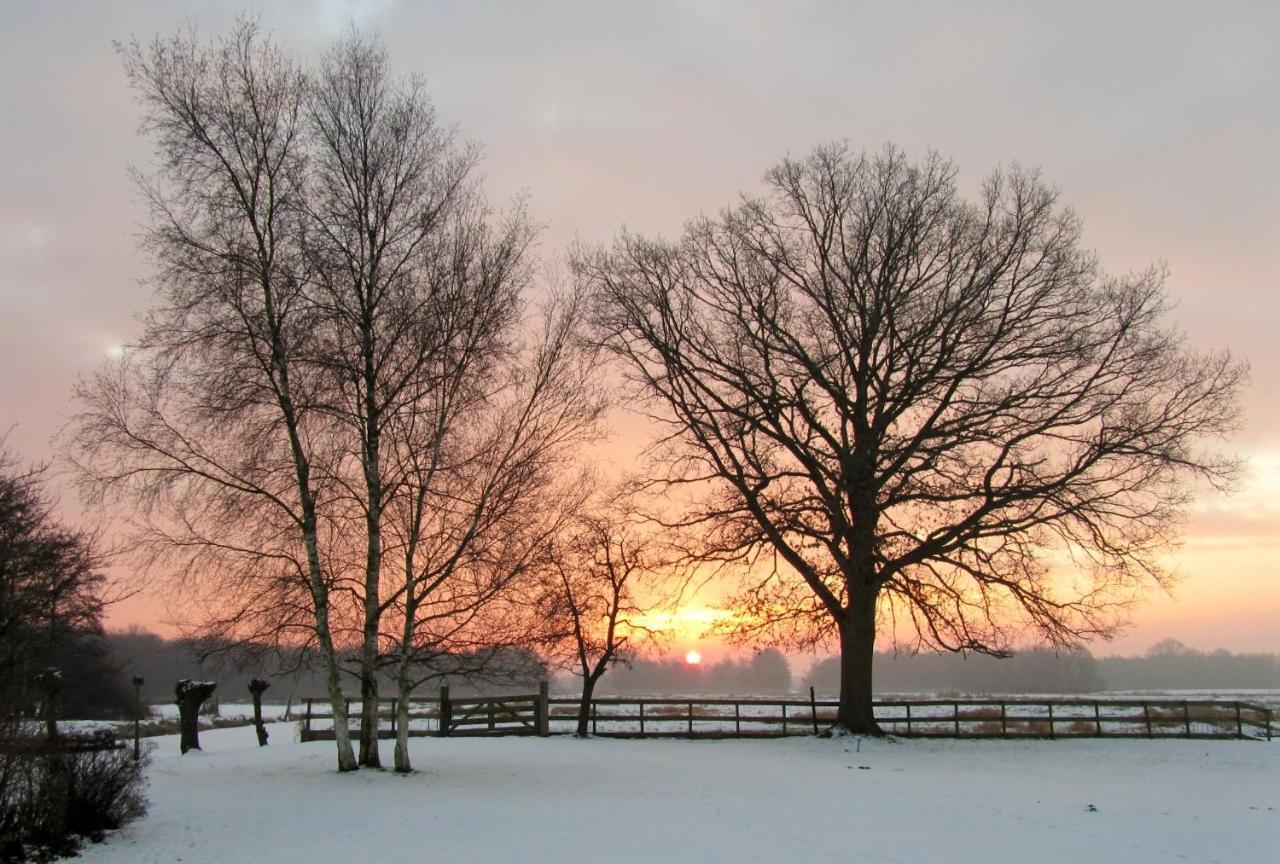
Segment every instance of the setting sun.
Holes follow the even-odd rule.
[[[687,664],[692,665],[698,665],[702,659],[701,653],[695,650],[687,652],[684,659]]]

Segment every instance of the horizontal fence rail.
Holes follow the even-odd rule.
[[[1274,717],[1271,707],[1242,701],[1122,699],[895,699],[874,702],[875,718],[884,732],[901,737],[992,738],[1144,737],[1149,738],[1228,738],[1272,740]],[[777,699],[605,697],[590,700],[589,729],[594,736],[628,738],[768,738],[819,734],[835,722],[838,703],[832,700]],[[409,701],[409,736],[538,735],[573,733],[577,728],[579,699],[548,696],[545,683],[538,694],[494,697],[450,697],[445,687],[439,697],[415,697]],[[333,722],[327,699],[309,698],[300,721],[302,741],[333,739]],[[396,699],[379,699],[379,738],[394,738],[396,731]],[[348,700],[348,714],[353,737],[359,735],[359,700]]]

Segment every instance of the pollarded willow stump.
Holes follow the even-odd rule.
[[[265,726],[262,714],[262,694],[270,686],[269,682],[254,677],[248,685],[253,699],[254,720],[259,746],[266,746],[268,742],[268,733]]]
[[[57,698],[62,686],[62,672],[56,667],[51,666],[35,676],[35,682],[40,689],[42,697],[40,709],[40,713],[45,723],[47,738],[51,741],[58,739],[57,716]]]
[[[180,732],[180,749],[183,754],[192,749],[201,749],[198,737],[198,718],[201,705],[212,695],[216,688],[216,682],[199,682],[188,679],[181,679],[175,686],[176,702],[179,710]]]

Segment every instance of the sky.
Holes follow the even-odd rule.
[[[313,57],[352,24],[383,37],[396,71],[424,75],[440,117],[483,147],[486,193],[498,204],[526,194],[531,214],[543,225],[539,253],[554,258],[572,242],[605,243],[622,228],[674,237],[687,219],[757,190],[768,166],[831,139],[869,150],[893,142],[918,157],[933,149],[956,161],[968,192],[997,166],[1034,165],[1085,222],[1085,242],[1112,273],[1166,264],[1175,323],[1197,351],[1226,348],[1252,365],[1243,430],[1223,447],[1247,459],[1244,481],[1231,497],[1203,493],[1190,512],[1182,544],[1168,560],[1184,577],[1172,595],[1154,595],[1136,611],[1128,633],[1095,653],[1136,653],[1170,635],[1195,647],[1280,652],[1280,402],[1273,383],[1280,377],[1280,158],[1279,3],[1086,3],[628,2],[395,2],[391,0],[290,0],[260,4],[126,0],[114,3],[5,0],[0,6],[0,425],[11,447],[29,461],[52,456],[50,440],[71,414],[71,387],[135,335],[149,300],[148,263],[135,244],[144,215],[127,170],[148,168],[150,156],[113,42],[195,28],[209,38],[225,31],[238,12],[257,10],[265,28],[302,57]],[[155,602],[142,597],[112,611],[108,624],[154,623]],[[622,417],[618,459],[643,436]],[[63,499],[69,519],[78,514],[70,492]]]

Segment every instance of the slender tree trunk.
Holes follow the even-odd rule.
[[[394,753],[394,770],[399,773],[409,773],[412,769],[409,751],[409,700],[412,690],[409,672],[411,655],[407,652],[402,652],[397,672],[396,735]]]
[[[854,734],[877,735],[883,734],[874,717],[872,671],[876,633],[876,599],[874,591],[867,596],[854,596],[851,604],[839,626],[841,651],[840,694],[836,725]]]
[[[342,691],[339,663],[329,626],[327,592],[323,602],[317,602],[316,616],[318,641],[326,662],[326,683],[331,706],[339,766],[339,772],[355,771],[358,767],[351,741],[345,696]]]
[[[589,736],[589,724],[593,694],[598,678],[594,676],[584,676],[575,736],[580,738]]]
[[[381,767],[378,734],[379,719],[378,650],[381,610],[380,585],[381,553],[382,490],[380,455],[380,435],[377,424],[382,422],[377,406],[375,393],[376,379],[373,371],[371,349],[366,351],[365,383],[368,431],[365,445],[364,464],[367,498],[366,520],[367,546],[363,626],[361,656],[361,719],[360,764],[369,767]]]

